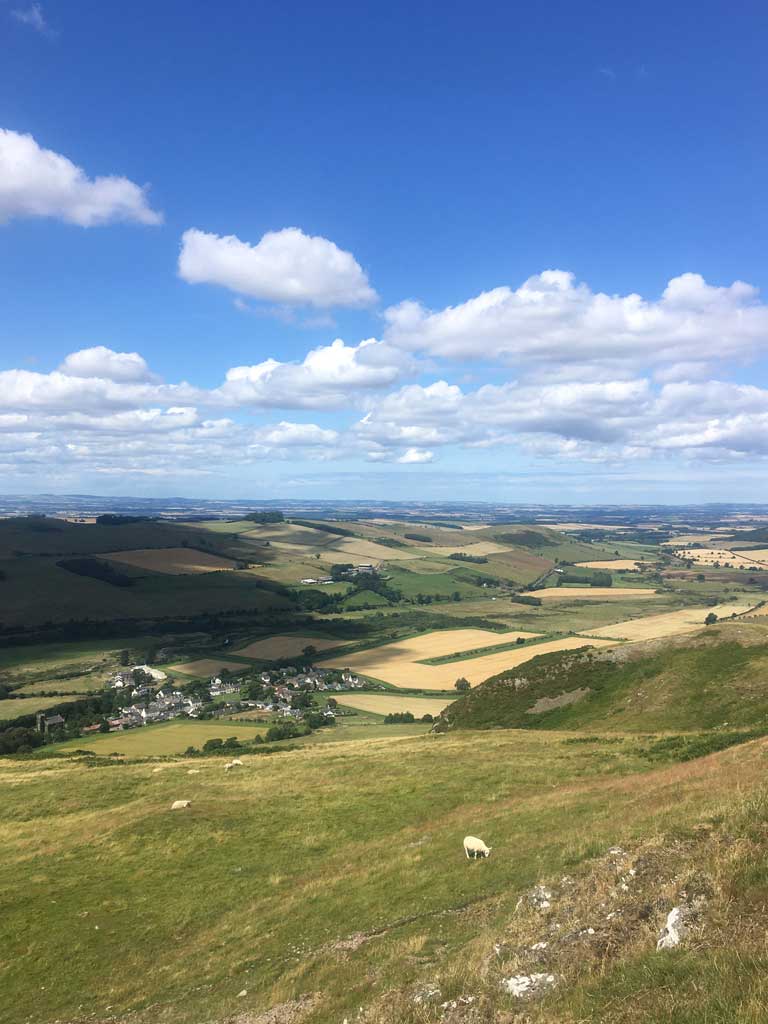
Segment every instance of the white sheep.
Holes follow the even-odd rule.
[[[171,806],[171,810],[176,810],[185,809],[191,806],[191,800],[175,800]]]
[[[237,766],[243,763],[238,761],[230,761],[224,765],[224,770],[229,771]]]
[[[199,774],[201,770],[197,769],[189,769],[186,773],[190,775],[195,774]]]
[[[487,846],[483,840],[473,836],[465,836],[463,843],[464,849],[467,859],[482,857],[489,857],[492,848]]]
[[[243,764],[242,760],[241,760],[237,758],[231,760],[230,765],[233,766],[243,766]]]

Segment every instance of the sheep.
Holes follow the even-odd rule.
[[[233,766],[243,766],[243,763],[241,759],[235,758],[236,759],[232,759],[229,763]]]
[[[185,809],[191,806],[191,800],[175,800],[171,806],[171,810],[176,810]]]
[[[224,770],[229,771],[234,768],[238,766],[241,762],[234,761],[230,761],[224,765]]]
[[[195,774],[199,774],[201,770],[197,769],[189,769],[186,773],[190,775]]]
[[[473,836],[465,836],[463,843],[464,849],[467,859],[482,857],[489,858],[492,848],[487,846],[483,840]]]

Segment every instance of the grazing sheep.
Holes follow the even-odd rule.
[[[236,762],[229,762],[224,765],[224,769],[225,771],[229,771],[234,768],[238,766]]]
[[[192,769],[188,770],[187,774],[199,774],[201,770],[197,769]]]
[[[191,806],[191,800],[177,800],[172,803],[171,810],[176,810],[185,809]]]
[[[492,848],[487,846],[483,840],[473,836],[465,836],[463,843],[464,849],[467,859],[482,857],[488,858]]]
[[[243,764],[242,760],[241,760],[237,758],[231,760],[230,764],[233,766],[243,766]]]

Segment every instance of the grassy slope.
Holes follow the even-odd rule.
[[[5,760],[0,767],[0,832],[6,868],[0,881],[0,936],[4,953],[1,1021],[122,1020],[130,1012],[137,1024],[221,1020],[236,1011],[252,1011],[309,992],[322,993],[309,1022],[340,1020],[362,1005],[381,1003],[370,1020],[431,1020],[409,1000],[390,1016],[394,997],[383,994],[438,977],[451,995],[452,977],[473,967],[475,988],[484,986],[477,943],[502,936],[521,891],[562,871],[581,872],[598,850],[633,841],[652,830],[688,825],[716,809],[734,785],[751,785],[762,770],[761,750],[752,746],[725,753],[719,771],[697,765],[654,771],[641,749],[630,745],[605,752],[546,733],[507,733],[335,743],[251,760],[238,774],[226,775],[214,759],[199,776],[187,777],[183,761],[155,774],[148,765],[103,767]],[[481,833],[496,849],[490,861],[467,864],[460,847],[466,832]],[[334,944],[358,933],[378,933],[377,939],[346,952]],[[169,813],[172,799],[193,799],[189,813]],[[512,1005],[493,983],[497,1003]],[[22,892],[16,884],[21,873],[31,882]],[[640,785],[630,780],[636,771],[645,771]]]
[[[703,730],[723,727],[768,729],[768,628],[739,622],[712,627],[697,636],[632,645],[605,652],[584,651],[543,656],[513,670],[492,678],[452,705],[446,714],[452,726],[459,728],[528,728],[627,731]],[[590,693],[575,703],[532,715],[529,711],[540,698],[553,698],[584,688]]]

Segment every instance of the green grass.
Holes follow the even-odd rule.
[[[0,701],[0,721],[8,721],[23,716],[33,714],[53,706],[77,700],[80,694],[65,696],[52,696],[28,697],[4,700]]]
[[[564,652],[541,656],[514,670],[492,678],[462,698],[446,713],[455,728],[507,728],[630,731],[691,731],[725,727],[768,730],[768,628],[739,624],[712,627],[702,636],[679,640],[660,649],[655,642],[611,651]],[[588,691],[577,702],[540,713],[529,713],[541,698],[555,699],[577,690]],[[512,681],[524,678],[525,684],[516,688]]]
[[[252,740],[256,735],[263,735],[267,727],[259,723],[246,723],[227,720],[201,721],[180,719],[164,723],[160,723],[120,732],[76,738],[56,745],[56,750],[64,751],[76,749],[89,750],[99,754],[119,753],[131,758],[182,754],[189,746],[202,747],[206,740],[216,736],[225,739],[230,736],[235,736],[242,741]]]
[[[536,882],[588,870],[595,853],[645,835],[649,829],[682,828],[717,810],[734,786],[749,786],[763,769],[751,747],[727,752],[721,777],[701,779],[691,765],[674,785],[631,746],[566,745],[556,733],[506,733],[382,737],[363,743],[329,742],[270,756],[245,756],[246,767],[226,775],[218,758],[170,764],[157,774],[147,764],[103,766],[40,761],[0,762],[0,830],[5,870],[0,877],[0,941],[3,948],[1,1021],[35,1024],[78,1020],[85,1005],[92,1021],[132,1019],[137,1024],[190,1024],[256,1012],[304,993],[320,993],[306,1024],[341,1020],[372,1004],[379,1007],[371,1021],[422,1021],[407,991],[435,977],[450,996],[459,971],[478,990],[485,937],[503,938],[519,895]],[[488,862],[466,862],[460,846],[467,832],[483,835],[496,851]],[[334,944],[358,932],[378,935],[355,952],[341,953]],[[191,799],[192,807],[183,813],[168,810],[175,799]],[[497,983],[492,990],[500,1010],[505,1004]],[[403,993],[393,1018],[387,1007]]]

